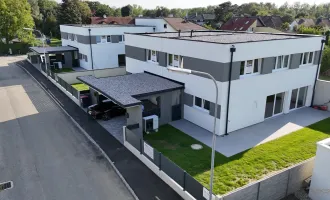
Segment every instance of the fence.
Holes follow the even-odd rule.
[[[191,196],[197,200],[203,200],[208,199],[208,190],[201,184],[186,172],[169,159],[162,154],[162,153],[157,151],[141,138],[137,136],[134,132],[127,128],[126,127],[124,132],[125,136],[125,142],[127,142],[137,150],[142,155],[153,163],[159,170],[163,172],[179,185],[183,192],[188,192]]]
[[[77,99],[79,100],[80,98],[80,92],[74,88],[69,84],[64,81],[63,79],[55,75],[54,76],[54,78],[51,76],[54,80],[58,82],[65,90],[71,94]],[[56,79],[55,77],[56,76]]]

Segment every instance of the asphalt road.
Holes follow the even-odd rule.
[[[100,153],[40,87],[21,68],[7,63],[15,62],[18,58],[12,58],[0,57],[0,182],[9,181],[13,181],[14,188],[0,192],[0,200],[7,200],[119,200],[134,199],[111,166]]]

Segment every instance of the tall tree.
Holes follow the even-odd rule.
[[[114,11],[114,16],[117,17],[121,17],[121,9],[119,8],[115,8]]]
[[[29,3],[25,0],[0,0],[0,38],[4,38],[7,44],[13,39],[17,37],[24,42],[31,42],[33,39],[32,33],[23,29],[24,28],[33,28],[34,22],[31,13],[31,8]]]
[[[86,2],[80,1],[79,4],[79,8],[81,15],[81,20],[83,24],[90,24],[91,22],[91,18],[92,14],[91,10]]]
[[[59,12],[59,23],[62,24],[81,24],[82,22],[80,10],[79,5],[79,0],[63,0]]]
[[[28,0],[29,5],[30,3],[31,9],[31,13],[33,18],[35,19],[39,19],[40,15],[39,5],[38,4],[38,0]]]
[[[157,6],[156,9],[156,17],[166,17],[170,14],[170,10],[168,8],[161,6],[162,7]]]
[[[128,5],[121,8],[121,15],[124,17],[133,15],[132,14],[132,6],[130,5]]]
[[[41,29],[44,34],[47,35],[49,35],[51,31],[53,35],[56,35],[57,34],[53,31],[57,29],[58,27],[57,22],[57,18],[59,6],[54,0],[38,0],[38,5],[40,9],[41,21],[36,21],[36,25],[38,29]],[[46,24],[46,23],[50,23],[51,24]],[[55,24],[55,27],[51,27],[54,26]]]
[[[132,7],[132,12],[131,16],[136,17],[140,16],[138,15],[143,15],[143,8],[140,6],[136,4],[133,4]]]

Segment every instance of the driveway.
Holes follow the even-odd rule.
[[[69,200],[129,200],[134,198],[122,182],[111,166],[100,153],[40,87],[20,68],[14,65],[7,65],[20,59],[12,57],[0,57],[0,182],[9,181],[13,181],[15,188],[0,192],[0,199],[9,200],[60,200],[58,199]]]

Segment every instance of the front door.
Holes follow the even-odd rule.
[[[301,108],[301,107],[305,106],[307,93],[308,87],[306,86],[307,87],[303,87],[296,89],[292,90],[290,105],[290,110],[293,110],[297,108]]]
[[[283,113],[283,108],[285,93],[283,92],[284,93],[280,93],[268,96],[266,100],[265,114],[265,118],[269,118],[273,116],[278,115],[282,113]]]

